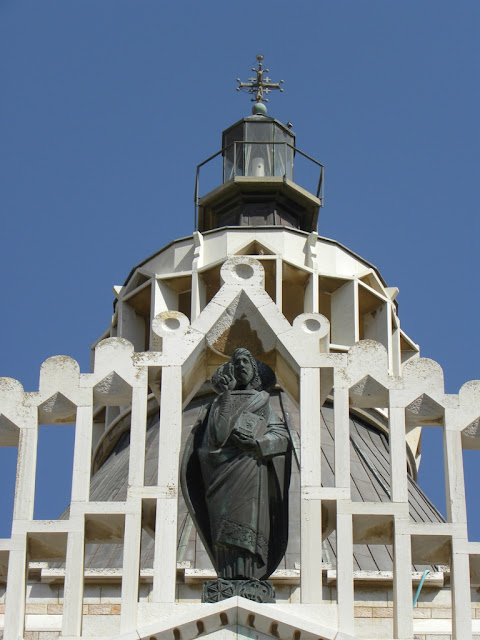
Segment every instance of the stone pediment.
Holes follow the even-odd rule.
[[[254,638],[260,640],[271,638],[277,640],[357,640],[354,636],[338,632],[336,628],[336,608],[330,605],[333,611],[328,616],[331,627],[320,623],[315,619],[323,617],[317,605],[295,605],[261,604],[239,597],[233,597],[218,603],[212,604],[199,604],[159,605],[147,604],[144,610],[145,618],[150,618],[152,614],[158,615],[158,621],[139,627],[136,631],[119,636],[117,640],[192,640],[196,638],[221,634],[222,640],[229,640],[237,637]]]

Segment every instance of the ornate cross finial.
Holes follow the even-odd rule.
[[[236,80],[240,85],[235,89],[238,91],[242,90],[256,96],[250,100],[257,103],[252,109],[253,114],[266,114],[266,107],[262,102],[268,102],[268,98],[264,98],[264,94],[268,94],[274,89],[279,89],[282,93],[283,91],[280,85],[284,83],[281,79],[279,83],[272,83],[268,76],[264,77],[264,73],[269,73],[268,69],[264,68],[262,61],[264,56],[262,55],[257,55],[258,67],[256,68],[252,68],[252,71],[256,72],[256,78],[254,77],[249,78],[249,82],[243,83],[238,77]]]

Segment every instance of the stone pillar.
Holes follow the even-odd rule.
[[[401,502],[408,503],[407,459],[406,454],[405,409],[401,406],[395,406],[395,394],[391,391],[389,406],[389,431],[390,453],[391,483],[391,498],[393,502]]]
[[[71,511],[69,520],[76,525],[76,531],[70,531],[68,535],[65,575],[64,600],[64,610],[62,624],[62,635],[81,636],[82,628],[82,613],[84,585],[84,514],[75,517]],[[92,420],[93,410],[91,405],[78,407],[75,428],[75,439],[72,484],[72,503],[88,503],[90,494],[90,473],[92,449]]]
[[[180,366],[163,366],[162,373],[160,411],[158,486],[159,497],[157,501],[154,567],[154,576],[152,598],[153,602],[175,602],[176,574],[177,527],[177,507],[180,447],[181,443],[182,409],[182,379]]]
[[[343,505],[340,500],[337,504],[337,528],[336,532],[337,548],[337,595],[338,609],[339,631],[348,634],[353,634],[354,626],[354,591],[353,568],[353,540],[352,517],[351,513],[343,512]]]
[[[93,409],[91,405],[77,408],[76,422],[75,427],[75,440],[73,466],[71,502],[88,502],[90,493],[90,477],[92,450],[92,421]]]
[[[24,632],[27,561],[27,534],[23,531],[16,533],[16,520],[32,520],[34,512],[35,483],[38,433],[38,427],[35,419],[35,423],[20,429],[18,452],[12,532],[8,566],[5,617],[4,636],[5,640],[17,640],[23,636]]]
[[[18,640],[24,636],[25,604],[27,563],[27,537],[25,533],[12,534],[8,568],[5,615],[4,640]]]
[[[132,403],[131,416],[130,439],[129,466],[129,480],[128,478],[129,489],[143,487],[144,483],[145,465],[145,450],[146,436],[147,414],[147,373],[145,368],[140,377],[143,384],[132,389]]]
[[[38,427],[36,424],[20,430],[18,451],[17,468],[15,491],[14,512],[13,516],[14,520],[33,520],[34,508],[35,485],[38,433]]]
[[[84,548],[85,544],[84,531],[84,516],[77,516],[75,519],[79,530],[69,532],[67,544],[64,596],[64,603],[62,625],[62,635],[67,636],[80,636],[82,631],[83,600],[84,582]]]
[[[322,528],[320,491],[321,487],[321,424],[320,401],[320,368],[303,368],[300,374],[300,411],[301,433],[301,585],[301,595],[302,603],[318,603],[322,601]]]
[[[464,525],[466,535],[467,520],[462,446],[461,439],[461,433],[455,426],[453,422],[450,418],[451,411],[446,408],[446,423],[443,431],[444,443],[444,451],[446,491],[446,498],[447,520],[450,522]]]
[[[411,540],[410,535],[399,533],[397,523],[397,517],[395,517],[394,532],[393,576],[394,624],[394,637],[400,639],[413,637],[412,598],[412,586],[411,573],[412,569],[411,552]],[[395,392],[391,391],[389,397],[389,431],[391,482],[391,501],[398,503],[404,503],[408,510],[408,486],[406,448],[405,410],[400,399],[397,400]],[[405,516],[397,516],[403,519]]]
[[[452,603],[452,640],[471,640],[472,636],[471,607],[470,576],[469,557],[467,553],[458,551],[459,543],[454,539],[452,539],[451,575]]]
[[[140,559],[141,533],[141,500],[137,500],[133,512],[125,514],[122,584],[120,630],[121,634],[135,631],[137,622],[137,608],[139,589]]]
[[[412,576],[411,539],[410,535],[402,534],[397,532],[397,526],[395,521],[394,529],[393,562],[393,591],[394,611],[393,615],[394,631],[394,637],[399,639],[408,639],[413,637],[412,583]]]

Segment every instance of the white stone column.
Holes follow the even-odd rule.
[[[146,369],[141,372],[141,378],[144,383],[143,385],[132,389],[132,403],[131,416],[130,439],[129,466],[129,480],[128,478],[129,489],[144,486],[145,462],[146,430],[147,424],[147,378]]]
[[[17,640],[23,636],[24,632],[27,563],[27,537],[25,533],[16,533],[16,520],[32,520],[34,511],[35,485],[38,435],[38,427],[36,423],[20,429],[19,437],[13,518],[11,542],[9,557],[7,580],[4,636],[5,640]]]
[[[399,639],[408,639],[413,637],[412,582],[412,575],[411,540],[410,535],[401,534],[396,532],[396,526],[394,526],[393,565],[393,591],[394,611],[393,615],[394,631],[394,638]]]
[[[202,234],[194,230],[193,237],[195,249],[194,250],[194,258],[192,262],[192,273],[191,296],[191,322],[193,322],[200,314],[203,309],[206,305],[206,285],[198,271],[199,268],[203,265],[204,241]]]
[[[337,527],[336,531],[337,551],[337,592],[339,631],[348,634],[353,634],[354,630],[354,590],[353,567],[353,542],[352,515],[349,513],[342,513],[342,505],[339,500],[337,504]]]
[[[37,453],[38,431],[37,425],[20,429],[18,452],[14,508],[13,519],[29,520],[33,518],[34,508],[35,486]]]
[[[139,587],[141,540],[141,520],[142,504],[141,499],[129,498],[130,506],[133,501],[133,511],[125,514],[125,522],[123,557],[122,600],[121,605],[121,633],[127,633],[135,630],[137,622],[137,611]],[[144,487],[146,433],[147,421],[147,370],[143,369],[137,373],[139,386],[132,389],[132,399],[129,460],[129,491]]]
[[[75,531],[71,531],[68,535],[66,560],[64,594],[64,601],[62,625],[62,635],[67,636],[80,636],[82,629],[83,601],[84,579],[84,547],[85,543],[84,534],[84,520],[82,516],[78,516],[78,524],[79,530]]]
[[[26,583],[27,562],[26,533],[12,534],[9,558],[7,581],[4,633],[4,640],[18,640],[22,638],[24,634]]]
[[[191,307],[191,323],[199,316],[206,304],[206,285],[198,271],[196,269],[192,271]]]
[[[463,528],[463,534],[458,535],[452,539],[451,582],[452,600],[452,640],[470,640],[472,636],[471,611],[470,574],[469,558],[468,554],[464,552],[465,544],[468,540],[462,446],[461,441],[461,434],[457,424],[458,412],[453,409],[447,408],[445,412],[444,441],[447,520]]]
[[[405,409],[401,406],[395,406],[395,393],[390,391],[389,412],[389,432],[390,454],[391,482],[391,500],[394,502],[403,502],[408,503],[408,488],[407,471],[405,417]]]
[[[75,437],[71,499],[72,502],[85,502],[89,500],[90,488],[90,479],[92,448],[92,437],[93,415],[92,406],[82,406],[77,408],[75,428]]]
[[[64,608],[62,622],[62,635],[76,636],[81,634],[84,581],[84,516],[76,516],[77,531],[71,531],[68,535],[65,574],[64,599]],[[90,479],[92,448],[93,414],[93,406],[79,406],[77,410],[76,420],[71,502],[88,502],[90,493]]]
[[[471,640],[472,636],[471,609],[470,575],[469,556],[465,553],[457,552],[457,541],[452,539],[451,580],[452,602],[452,640]]]
[[[154,570],[152,597],[153,602],[175,602],[176,576],[177,529],[177,506],[182,418],[182,379],[180,366],[165,366],[162,370],[160,413],[158,484],[158,489],[160,497],[157,501]]]
[[[465,489],[463,462],[463,455],[461,439],[461,432],[455,428],[454,424],[450,424],[450,410],[446,409],[445,426],[443,431],[446,492],[447,521],[454,523],[464,524],[466,533],[467,519]]]
[[[319,309],[319,294],[318,277],[318,273],[310,273],[307,283],[305,287],[304,298],[304,312],[309,312],[318,313]]]
[[[397,527],[394,526],[393,590],[394,608],[394,637],[400,639],[413,637],[412,600],[412,590],[411,573],[412,569],[411,554],[411,540],[409,535],[397,533]],[[406,447],[405,410],[400,399],[397,401],[395,392],[391,391],[389,395],[389,431],[391,482],[391,498],[392,502],[408,504],[408,485]]]
[[[127,513],[125,516],[125,524],[123,558],[122,583],[120,633],[124,634],[135,631],[137,623],[137,614],[139,589],[141,538],[141,500],[138,500],[134,513]]]
[[[321,429],[320,396],[320,368],[303,368],[300,374],[300,410],[301,432],[301,590],[302,603],[318,603],[322,601],[322,534],[321,501],[319,497],[321,485]]]
[[[390,303],[387,302],[382,305],[378,311],[378,334],[377,340],[383,344],[386,347],[388,355],[388,368],[391,373],[393,369],[392,334],[392,309]]]
[[[392,328],[392,365],[393,375],[398,377],[401,376],[401,370],[402,366],[401,357],[401,341],[400,343],[401,334],[399,322],[398,317],[396,320],[399,326]]]

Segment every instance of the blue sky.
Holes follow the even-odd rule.
[[[271,94],[268,114],[293,123],[298,147],[326,165],[325,206],[320,215],[319,235],[335,238],[377,266],[389,285],[399,287],[399,312],[403,328],[421,347],[421,354],[438,361],[444,369],[447,392],[456,393],[465,381],[479,378],[479,310],[478,193],[479,157],[479,6],[475,0],[448,2],[441,0],[301,0],[297,2],[247,3],[135,0],[0,0],[0,130],[1,284],[3,307],[0,341],[0,375],[19,379],[27,390],[37,390],[40,363],[51,355],[68,354],[88,372],[90,344],[108,327],[112,308],[111,286],[122,283],[133,266],[176,237],[190,235],[193,229],[193,190],[196,165],[221,147],[221,131],[250,112],[249,98],[235,91],[235,77],[248,78],[257,53],[263,53],[273,80],[284,79],[284,94]],[[68,489],[61,480],[70,461],[62,449],[71,445],[71,429],[59,428],[41,438],[45,448],[39,473],[38,517],[56,517],[68,500]],[[426,436],[424,445],[427,494],[441,502],[441,449]],[[466,455],[471,533],[480,540],[480,517],[475,515],[478,457]],[[11,482],[13,466],[11,452],[2,451],[4,482]]]

